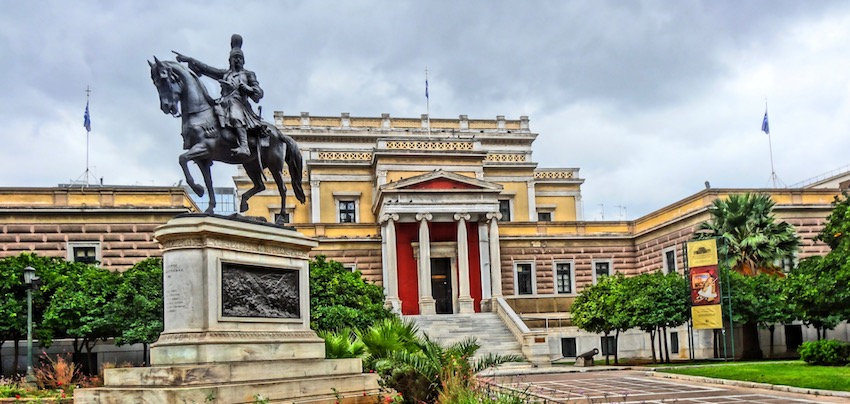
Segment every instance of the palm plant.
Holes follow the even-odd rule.
[[[451,396],[461,391],[467,392],[475,387],[475,374],[489,367],[508,362],[524,361],[524,358],[513,355],[488,355],[473,361],[474,354],[481,348],[475,339],[467,339],[445,347],[425,335],[420,337],[418,328],[412,320],[402,320],[398,316],[382,320],[365,330],[356,332],[357,336],[367,349],[363,357],[365,369],[377,371],[381,377],[381,384],[400,393],[405,402],[414,403],[434,403],[440,395]],[[439,402],[456,402],[447,397]]]
[[[363,357],[363,363],[364,369],[371,370],[377,370],[376,365],[377,362],[390,357],[393,352],[416,351],[418,338],[417,336],[418,328],[412,320],[403,320],[397,316],[393,316],[379,321],[364,331],[357,331],[356,334],[366,347],[366,351]]]
[[[472,359],[481,346],[473,337],[445,347],[425,336],[416,340],[416,350],[393,351],[390,356],[377,362],[378,370],[386,386],[392,388],[401,393],[405,401],[415,403],[423,402],[428,403],[439,402],[443,403],[454,402],[458,395],[465,394],[477,386],[475,374],[488,368],[504,363],[526,361],[522,357],[515,355],[500,355],[492,354],[476,359]]]
[[[327,359],[359,358],[366,352],[365,344],[359,339],[360,338],[347,327],[338,331],[318,331],[317,333],[320,338],[324,339],[325,343],[325,354]]]
[[[708,209],[711,219],[700,224],[695,239],[704,239],[717,237],[722,240],[718,247],[719,256],[726,257],[727,267],[746,275],[756,275],[762,272],[773,273],[777,270],[776,263],[793,256],[800,244],[800,239],[796,234],[793,226],[786,222],[777,222],[772,212],[775,204],[768,194],[731,194],[727,199],[716,199]]]

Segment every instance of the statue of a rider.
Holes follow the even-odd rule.
[[[242,44],[242,37],[235,33],[231,38],[231,49],[229,59],[229,69],[221,69],[210,66],[190,57],[175,52],[177,61],[188,63],[188,67],[198,75],[204,75],[219,81],[221,88],[221,98],[216,102],[215,111],[222,128],[230,128],[236,132],[238,147],[231,150],[235,156],[246,156],[250,155],[247,138],[249,131],[253,132],[260,127],[258,134],[262,132],[263,125],[261,119],[253,110],[249,102],[249,98],[257,104],[263,96],[263,91],[260,86],[254,72],[244,69],[244,55],[241,48]]]

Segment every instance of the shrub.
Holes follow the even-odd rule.
[[[844,365],[850,362],[850,344],[835,340],[820,340],[816,341],[808,341],[803,343],[798,350],[802,360],[809,364],[814,365],[837,366]]]
[[[73,362],[67,362],[62,356],[58,356],[55,361],[49,356],[45,355],[46,363],[39,367],[35,367],[33,370],[38,387],[44,389],[57,389],[67,391],[72,388],[80,379],[80,373]]]
[[[22,396],[27,394],[27,390],[21,385],[20,380],[13,379],[0,376],[0,398],[10,398],[18,396]]]
[[[382,319],[393,317],[393,313],[384,306],[384,296],[382,287],[368,282],[362,278],[359,271],[349,271],[340,263],[329,259],[319,254],[310,263],[310,309],[311,328],[315,330],[328,330],[332,331],[347,328],[358,330],[366,329],[376,322]]]

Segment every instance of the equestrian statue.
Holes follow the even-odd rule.
[[[241,196],[240,213],[248,210],[248,200],[255,194],[264,190],[265,176],[263,170],[267,168],[273,176],[281,198],[280,211],[276,223],[284,224],[286,188],[282,176],[284,162],[288,168],[294,194],[298,201],[305,203],[305,197],[302,185],[302,157],[296,142],[290,137],[283,134],[273,125],[264,121],[253,111],[249,99],[258,102],[264,95],[254,72],[244,69],[244,55],[241,49],[243,38],[235,33],[231,39],[231,48],[228,69],[215,68],[174,51],[177,61],[161,61],[154,56],[154,62],[148,61],[151,69],[151,78],[159,94],[160,108],[163,112],[182,119],[183,148],[188,151],[179,156],[179,160],[188,184],[198,196],[203,196],[204,188],[197,184],[188,170],[188,161],[194,161],[202,172],[209,199],[209,206],[204,213],[212,214],[216,204],[210,171],[213,161],[242,165],[254,185]],[[221,87],[221,98],[213,100],[200,80],[199,74],[218,80]]]

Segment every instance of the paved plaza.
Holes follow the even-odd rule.
[[[598,372],[576,373],[532,374],[512,376],[498,376],[492,380],[497,386],[528,394],[528,402],[551,403],[693,403],[758,403],[762,404],[797,403],[832,403],[849,402],[848,398],[818,396],[777,391],[715,384],[707,384],[690,381],[653,377],[639,371],[596,371]]]

